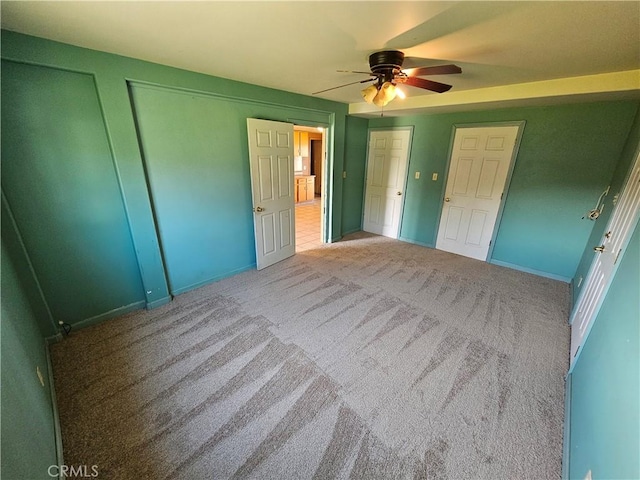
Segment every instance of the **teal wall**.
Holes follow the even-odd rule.
[[[345,163],[344,170],[347,174],[343,186],[343,199],[342,220],[343,234],[350,233],[361,230],[362,222],[362,206],[364,191],[364,180],[366,173],[366,160],[368,136],[368,120],[356,117],[347,117],[347,133],[349,140],[345,146]]]
[[[6,218],[3,211],[2,221],[3,225],[1,256],[1,285],[2,295],[0,325],[0,360],[2,367],[0,393],[1,415],[1,459],[0,477],[8,479],[48,479],[47,467],[57,464],[54,423],[44,336],[53,332],[52,324],[40,318],[31,304],[32,299],[23,287],[29,276],[25,271],[25,262],[13,251],[18,245],[16,238],[11,238],[14,232],[5,226]],[[38,366],[45,380],[44,387],[40,384],[36,372]],[[41,325],[46,327],[46,331],[41,330]]]
[[[269,106],[157,87],[133,85],[132,93],[144,160],[147,170],[171,291],[175,294],[228,275],[255,266],[255,252],[251,190],[247,188],[250,176],[246,127],[246,118],[268,118],[285,122],[302,114],[293,108]],[[319,113],[311,115],[304,111],[306,119],[316,118],[319,123],[330,122],[330,115]]]
[[[6,197],[36,274],[54,318],[71,323],[94,317],[120,307],[143,302],[144,295],[132,242],[93,79],[90,75],[2,61],[2,190]]]
[[[594,479],[640,479],[640,265],[640,226],[637,226],[598,314],[571,376],[570,439],[569,476],[573,479],[583,479],[590,468]]]
[[[454,126],[475,123],[526,121],[522,139],[491,260],[568,281],[574,276],[593,226],[591,221],[581,219],[593,207],[600,194],[610,182],[628,136],[638,108],[638,101],[616,102],[575,104],[543,107],[511,108],[483,111],[371,119],[368,127],[375,128],[413,125],[415,129],[410,159],[403,218],[400,235],[402,239],[430,246],[434,246],[440,213],[451,137]],[[438,181],[432,181],[430,175],[436,171],[439,175]],[[419,180],[412,178],[415,171],[422,172]]]
[[[595,222],[590,236],[587,241],[575,274],[572,283],[573,303],[575,303],[584,286],[584,282],[580,282],[580,278],[584,279],[587,275],[594,257],[593,247],[601,244],[604,233],[614,207],[613,201],[617,194],[619,194],[624,186],[631,164],[635,160],[637,152],[640,147],[640,109],[636,115],[634,123],[614,175],[609,184],[611,186],[609,194],[604,199],[604,207],[601,214]]]
[[[246,116],[305,123],[321,122],[332,126],[328,139],[335,167],[333,177],[328,178],[333,215],[327,229],[332,240],[341,237],[342,177],[347,105],[204,75],[10,32],[2,30],[2,151],[3,167],[2,188],[54,321],[62,320],[77,325],[90,323],[146,305],[152,307],[169,301],[170,290],[164,262],[173,267],[174,293],[252,266],[254,258],[246,127]],[[165,259],[156,227],[154,207],[167,233]],[[171,186],[166,175],[177,175],[182,183]],[[179,197],[186,184],[192,185],[188,199]],[[191,243],[180,243],[180,235],[192,234]],[[151,177],[146,177],[142,151]],[[179,251],[185,245],[198,247]]]

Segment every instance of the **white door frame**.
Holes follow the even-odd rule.
[[[434,234],[433,247],[435,248],[445,201],[447,183],[450,171],[453,150],[456,131],[459,128],[472,128],[517,126],[518,130],[515,143],[509,165],[504,187],[503,193],[497,213],[486,261],[489,262],[492,258],[496,238],[499,231],[505,204],[508,197],[508,193],[510,185],[526,122],[522,121],[499,122],[455,124],[452,127],[447,159],[447,164],[445,169],[441,191],[439,213]]]
[[[403,126],[401,127],[380,127],[368,128],[367,135],[367,143],[365,169],[364,183],[362,205],[363,205],[363,209],[360,228],[364,231],[364,222],[366,213],[365,209],[369,166],[370,138],[372,132],[381,131],[409,131],[409,139],[407,155],[407,159],[403,176],[402,198],[399,215],[398,229],[396,238],[400,239],[400,233],[402,228],[404,208],[406,200],[406,192],[411,155],[413,142],[414,126]]]
[[[568,375],[572,372],[582,352],[583,346],[587,340],[601,307],[615,276],[620,263],[618,260],[624,256],[630,240],[640,219],[640,206],[635,206],[636,210],[631,220],[629,230],[623,233],[626,235],[621,246],[608,279],[605,279],[605,284],[599,296],[596,296],[592,299],[595,306],[591,315],[586,319],[587,323],[586,329],[581,339],[580,344],[573,355],[570,354],[570,365]],[[572,329],[572,338],[573,336],[573,324],[579,309],[582,305],[584,295],[593,279],[598,262],[600,253],[595,253],[588,272],[584,279],[583,286],[570,314],[569,323]],[[634,174],[640,166],[640,146],[638,146],[619,193],[620,196],[629,188],[629,184]],[[605,233],[610,230],[611,225],[616,216],[617,210],[620,204],[619,203],[614,206],[611,214],[603,231],[603,246],[605,245],[608,238]]]
[[[295,124],[293,126],[320,127],[324,129],[322,133],[323,162],[322,167],[323,176],[321,190],[321,237],[322,243],[331,243],[333,210],[332,206],[333,194],[333,171],[334,159],[333,155],[334,149],[334,121],[330,124],[322,121],[316,122],[308,120],[289,118],[287,122]]]

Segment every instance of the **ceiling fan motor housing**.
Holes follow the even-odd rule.
[[[369,63],[372,73],[384,75],[384,81],[391,81],[394,75],[400,72],[404,59],[404,53],[396,50],[387,50],[385,51],[375,52],[369,56]]]

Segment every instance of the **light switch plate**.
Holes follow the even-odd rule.
[[[433,181],[437,181],[438,177],[438,173],[436,172],[435,171],[432,175],[432,179]]]
[[[415,179],[419,179],[420,177],[420,173],[421,172],[417,171],[415,173]]]

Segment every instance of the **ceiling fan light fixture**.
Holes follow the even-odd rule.
[[[373,100],[373,103],[377,106],[381,107],[385,106],[396,97],[396,86],[391,82],[387,81],[382,84],[380,88],[378,93]]]
[[[377,85],[370,85],[370,86],[366,88],[361,91],[362,96],[365,101],[366,102],[371,104],[374,100],[378,93],[378,90]]]
[[[406,97],[406,95],[404,91],[398,87],[396,85],[396,96],[401,99],[405,99]]]

